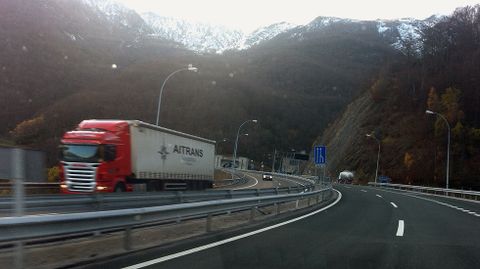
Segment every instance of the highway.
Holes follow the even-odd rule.
[[[424,196],[416,197],[411,194],[363,186],[337,185],[336,189],[341,193],[336,204],[332,204],[330,208],[315,211],[310,216],[292,220],[276,227],[271,223],[232,234],[227,234],[196,240],[187,240],[171,247],[155,248],[126,255],[89,265],[89,268],[286,268],[480,268],[480,215],[480,204],[455,200]]]
[[[303,182],[299,182],[291,179],[287,179],[274,176],[273,181],[263,181],[262,174],[256,173],[252,173],[244,172],[243,174],[246,176],[247,182],[241,186],[231,187],[235,190],[246,189],[260,189],[271,188],[280,187],[278,188],[285,187],[291,187],[305,184]]]

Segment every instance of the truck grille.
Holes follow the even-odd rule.
[[[96,184],[96,174],[99,163],[86,163],[68,162],[64,162],[64,167],[66,182],[69,191],[80,192],[93,192],[95,188]]]

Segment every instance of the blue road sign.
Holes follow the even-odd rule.
[[[315,146],[314,149],[314,156],[315,164],[325,164],[326,162],[326,147],[324,146]]]

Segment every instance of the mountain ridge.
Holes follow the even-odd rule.
[[[286,22],[279,22],[260,27],[250,33],[220,25],[216,25],[200,22],[195,22],[169,17],[162,16],[153,12],[139,13],[113,0],[81,0],[95,8],[111,20],[126,27],[131,27],[126,18],[135,14],[143,19],[144,25],[140,29],[151,37],[167,39],[181,44],[186,48],[199,53],[221,53],[231,50],[244,50],[276,37],[287,32],[293,38],[301,40],[304,33],[321,30],[340,24],[359,24],[361,28],[369,24],[375,24],[379,34],[389,40],[392,46],[399,50],[404,49],[404,40],[419,44],[419,31],[426,26],[439,21],[443,17],[434,15],[423,20],[409,18],[393,19],[359,20],[344,18],[321,16],[304,25],[297,25]]]

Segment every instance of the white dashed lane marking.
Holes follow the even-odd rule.
[[[435,201],[437,203],[451,208],[454,209],[458,210],[462,212],[467,213],[474,216],[479,217],[480,217],[480,214],[477,213],[473,211],[465,209],[464,208],[453,205],[447,203]]]
[[[432,202],[441,205],[446,206],[450,208],[455,209],[462,212],[467,213],[471,215],[476,217],[480,217],[480,214],[474,211],[465,209],[461,207],[457,206],[447,203],[436,200],[418,196],[415,195],[403,194],[402,195],[419,199]],[[383,191],[390,193],[395,193],[397,192],[393,192],[384,190]],[[391,203],[393,207],[394,206],[395,207],[393,203]]]
[[[404,220],[399,220],[398,222],[398,226],[396,234],[396,236],[403,236],[404,234],[404,226],[405,228]]]

